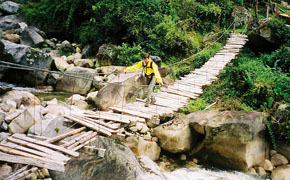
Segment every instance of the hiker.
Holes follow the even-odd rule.
[[[132,71],[135,71],[141,68],[143,68],[143,71],[145,75],[147,85],[149,85],[148,89],[148,93],[145,105],[145,107],[148,107],[151,102],[152,104],[155,102],[155,98],[152,95],[154,86],[156,85],[156,80],[161,85],[163,85],[162,79],[160,75],[159,70],[160,65],[158,66],[150,57],[148,53],[144,53],[142,56],[143,60],[136,64],[132,66],[125,69],[125,73]],[[159,56],[158,58],[160,59]],[[160,62],[161,64],[161,59]],[[157,57],[156,55],[155,57]]]

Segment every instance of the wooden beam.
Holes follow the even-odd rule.
[[[64,172],[65,170],[64,163],[49,161],[41,159],[36,159],[25,157],[24,157],[17,155],[12,155],[5,153],[0,152],[0,161],[4,161],[12,163],[23,164],[33,165],[35,166],[42,167],[53,170],[58,171]]]
[[[45,142],[50,143],[54,143],[59,141],[69,136],[72,136],[81,132],[86,129],[86,127],[82,127],[71,131],[57,136],[53,138],[51,138],[45,141]]]
[[[51,144],[43,141],[39,141],[32,138],[30,138],[26,136],[23,134],[14,134],[13,137],[16,138],[32,143],[46,147],[50,148],[51,149],[59,151],[72,156],[74,157],[78,157],[79,155],[79,153],[74,151],[69,150],[62,147]]]

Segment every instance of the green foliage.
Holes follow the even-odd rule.
[[[284,21],[279,20],[275,18],[272,18],[270,22],[270,26],[273,31],[272,34],[273,32],[273,38],[275,38],[278,42],[279,40],[282,44],[284,43],[288,43],[288,47],[289,46],[290,38],[290,28],[288,27],[287,26]]]
[[[277,146],[276,143],[275,136],[273,130],[271,126],[271,124],[266,118],[265,122],[268,132],[269,133],[272,145],[274,148],[275,150]]]
[[[58,51],[61,56],[65,56],[67,57],[71,54],[68,52],[64,51],[60,49]]]
[[[267,54],[261,56],[265,64],[274,69],[274,70],[281,71],[284,73],[290,73],[290,47],[286,45],[269,55],[265,55]]]
[[[195,100],[191,100],[190,99],[189,104],[188,106],[181,109],[181,113],[184,114],[188,114],[199,110],[203,110],[208,104],[204,99],[200,98],[199,98]]]
[[[113,49],[114,52],[117,56],[118,65],[124,66],[128,66],[131,65],[136,62],[140,61],[142,59],[141,56],[143,52],[142,51],[140,46],[131,46],[133,47],[128,46],[128,44],[123,43],[122,46],[118,46]]]

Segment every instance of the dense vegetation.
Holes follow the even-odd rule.
[[[218,1],[214,0],[87,0],[22,0],[24,5],[23,11],[28,21],[47,31],[48,35],[58,35],[72,41],[78,42],[83,45],[90,44],[97,50],[102,44],[107,43],[117,45],[113,51],[117,52],[118,65],[129,65],[140,60],[140,54],[145,51],[155,55],[161,56],[165,64],[169,64],[173,71],[171,77],[176,78],[188,74],[191,70],[198,68],[220,49],[228,33],[226,29],[233,21],[231,14],[234,7],[240,5],[249,8],[253,16],[257,18],[265,15],[265,5],[269,5],[270,0],[259,1],[260,7],[259,11],[262,15],[255,11],[255,0],[222,0]],[[290,58],[290,30],[284,23],[273,18],[271,24],[275,39],[279,41],[282,46],[278,49],[268,54],[257,54],[246,48],[234,62],[220,76],[219,81],[205,88],[204,94],[197,101],[192,101],[189,107],[184,109],[184,113],[200,110],[213,103],[217,102],[214,108],[221,110],[263,111],[272,116],[279,104],[290,104],[290,80],[289,76]],[[286,140],[290,142],[289,118],[277,121],[268,120],[268,127],[272,135],[281,140]],[[216,38],[211,39],[209,44],[204,41],[204,36],[210,32],[218,36],[225,32],[224,37],[215,43]],[[289,107],[286,112],[290,115]]]

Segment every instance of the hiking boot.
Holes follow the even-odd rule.
[[[156,102],[156,100],[154,96],[152,96],[151,99],[151,104],[155,104]]]
[[[145,104],[145,107],[149,107],[149,103],[147,101]]]
[[[145,107],[149,107],[149,105],[151,102],[150,103],[150,98],[147,98],[145,102]]]

